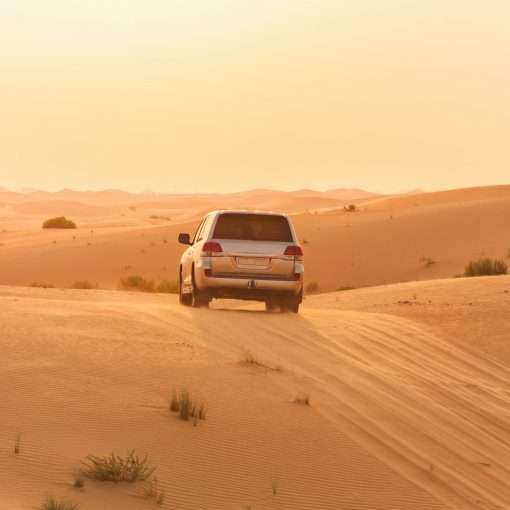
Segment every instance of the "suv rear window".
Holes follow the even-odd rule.
[[[215,228],[213,237],[217,239],[243,240],[262,241],[285,242],[293,243],[292,233],[287,218],[279,215],[251,214],[226,213],[221,215],[218,219]]]

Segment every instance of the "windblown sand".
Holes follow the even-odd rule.
[[[163,509],[414,510],[428,509],[491,510],[510,509],[510,276],[458,279],[468,261],[484,255],[508,260],[510,245],[510,185],[380,198],[355,190],[329,193],[256,191],[225,196],[133,196],[121,192],[0,194],[0,382],[0,510],[35,510],[48,494],[80,504],[80,510],[131,510],[155,508],[143,495],[143,484],[115,484],[87,481],[81,491],[71,486],[85,456],[132,450],[149,455],[165,497]],[[202,214],[219,207],[254,207],[291,211],[305,251],[307,282],[315,281],[324,292],[347,287],[366,287],[308,297],[299,316],[265,313],[260,305],[219,302],[210,311],[179,307],[176,296],[139,294],[106,290],[68,290],[76,280],[87,280],[105,289],[116,289],[120,278],[134,273],[156,280],[175,280],[182,247],[175,242],[178,232],[194,230]],[[207,406],[207,419],[198,423],[183,422],[167,409],[173,390],[187,389]],[[43,219],[63,214],[78,222],[76,231],[41,230]],[[38,281],[64,288],[46,289],[22,287]],[[297,396],[311,396],[311,406],[294,403]],[[343,203],[356,202],[357,212],[345,212]],[[263,366],[245,363],[251,355]],[[18,437],[20,452],[13,453]]]
[[[506,509],[510,500],[510,324],[506,315],[510,307],[510,276],[401,284],[309,297],[300,316],[265,313],[257,306],[240,309],[195,310],[178,306],[175,297],[112,292],[2,287],[0,291],[0,384],[2,415],[0,426],[0,507],[12,510],[35,508],[48,493],[79,503],[81,509],[149,509],[155,505],[142,498],[142,485],[87,482],[82,491],[70,486],[83,458],[88,455],[135,450],[149,455],[166,495],[164,509],[377,509],[394,510],[454,508],[459,509]],[[186,388],[207,404],[207,419],[195,427],[167,411],[172,389]],[[292,403],[301,394],[311,395],[311,407]],[[269,368],[244,364],[248,352]],[[17,435],[21,434],[20,454],[12,453]]]

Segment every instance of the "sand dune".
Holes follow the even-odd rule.
[[[295,213],[293,217],[305,251],[308,281],[316,281],[324,292],[344,287],[360,287],[398,282],[450,277],[463,273],[464,267],[473,258],[488,256],[506,259],[510,248],[510,231],[508,227],[510,216],[510,187],[491,187],[436,193],[410,195],[406,197],[385,199],[391,205],[391,210],[365,210],[362,204],[358,212],[350,213],[340,209],[319,213]],[[181,209],[166,210],[160,202],[145,203],[132,209],[125,207],[108,217],[80,216],[77,231],[41,231],[40,226],[45,216],[23,216],[7,210],[8,220],[3,221],[4,231],[0,231],[0,283],[26,285],[35,280],[48,281],[55,285],[67,287],[79,279],[88,279],[106,288],[115,288],[121,277],[135,273],[154,279],[175,279],[182,247],[175,242],[179,231],[194,231],[201,215],[208,211],[201,197],[182,197]],[[307,190],[297,194],[287,193],[284,200],[295,200],[284,208],[291,210],[304,210]],[[268,203],[281,193],[258,191],[240,194]],[[236,193],[230,199],[247,208]],[[411,206],[417,199],[421,205]]]
[[[501,277],[402,284],[308,298],[301,316],[267,314],[256,307],[244,310],[194,310],[178,306],[172,297],[100,291],[45,290],[2,287],[0,291],[2,421],[0,425],[0,506],[14,510],[34,508],[45,494],[63,495],[81,504],[82,510],[102,508],[142,509],[152,507],[141,496],[140,486],[88,483],[82,492],[71,487],[73,475],[84,455],[135,448],[150,455],[167,496],[164,508],[341,509],[504,509],[510,500],[509,468],[510,452],[510,376],[508,339],[510,324],[502,320],[492,329],[493,314],[503,314],[510,306],[510,277]],[[173,388],[185,387],[207,402],[208,418],[196,427],[180,421],[166,409]],[[242,364],[248,351],[276,371]],[[301,392],[311,394],[311,407],[294,404],[292,400]],[[21,433],[21,454],[11,454],[16,435]],[[483,338],[472,332],[483,327]]]
[[[22,202],[26,200],[26,196],[22,194],[9,191],[5,189],[0,189],[0,204],[4,204],[5,205],[14,203],[18,203]]]
[[[347,292],[322,294],[308,299],[316,306],[338,309],[353,309],[369,312],[386,313],[413,320],[418,320],[426,323],[438,334],[475,352],[510,365],[510,350],[508,346],[508,338],[510,334],[510,321],[503,311],[510,302],[510,290],[507,277],[481,277],[474,279],[440,280],[402,283],[388,286],[372,287]]]
[[[357,287],[397,282],[449,277],[462,274],[466,265],[470,260],[484,256],[507,259],[510,243],[510,231],[507,226],[510,216],[510,198],[460,203],[454,207],[419,207],[401,210],[392,214],[373,212],[347,213],[341,212],[317,217],[304,215],[296,217],[295,222],[302,238],[307,241],[305,252],[309,279],[317,281],[325,291],[344,286]]]
[[[43,201],[54,200],[59,200],[79,202],[90,205],[105,206],[126,206],[138,201],[147,201],[154,197],[154,193],[141,193],[135,194],[120,190],[113,189],[97,191],[81,191],[66,189],[56,192],[52,192],[36,190],[31,190],[25,194],[25,199],[30,201],[39,200]]]
[[[43,200],[32,202],[24,202],[14,206],[14,210],[22,214],[38,215],[48,216],[53,215],[76,216],[80,217],[95,216],[108,216],[114,213],[113,209],[103,206],[96,206],[68,200],[52,200],[44,201]]]
[[[288,193],[257,190],[235,194],[168,197],[111,191],[82,194],[71,191],[8,195],[0,214],[0,284],[25,285],[35,281],[66,287],[83,278],[106,288],[115,288],[121,277],[137,273],[149,278],[175,280],[182,247],[175,242],[178,232],[195,230],[200,215],[215,207],[281,208],[291,211],[305,250],[308,281],[317,281],[323,291],[349,286],[367,288],[308,297],[300,316],[265,314],[259,305],[215,304],[216,310],[195,310],[179,307],[174,296],[133,294],[124,292],[0,287],[0,387],[2,407],[0,430],[0,508],[25,510],[36,508],[46,494],[62,495],[79,503],[82,510],[104,508],[134,510],[154,507],[142,497],[142,486],[87,483],[83,491],[70,486],[84,456],[134,448],[150,455],[166,497],[164,508],[195,509],[427,509],[492,510],[508,508],[510,444],[510,359],[509,338],[510,277],[434,280],[461,273],[468,260],[485,255],[506,259],[510,245],[510,186],[380,198],[369,195],[304,190]],[[166,409],[172,390],[186,387],[208,404],[208,419],[195,427],[178,419]],[[41,230],[42,219],[64,213],[77,220],[78,229],[70,231]],[[311,394],[311,408],[292,402],[299,394]],[[243,364],[248,351],[268,368]],[[341,200],[357,201],[358,212],[344,212]],[[14,442],[20,434],[21,454],[13,455]],[[424,281],[375,286],[409,280]]]
[[[243,203],[252,205],[267,202],[279,203],[279,201],[286,202],[290,199],[302,199],[306,198],[310,201],[326,199],[336,203],[344,203],[350,200],[354,201],[377,197],[377,194],[358,189],[337,189],[323,192],[312,190],[283,191],[259,189],[233,193],[197,194],[171,194],[147,192],[139,193],[131,193],[119,190],[86,191],[64,190],[53,192],[33,190],[18,193],[10,191],[4,188],[0,188],[0,202],[10,203],[29,202],[50,202],[54,201],[71,202],[77,202],[89,205],[114,207],[127,206],[149,207],[153,204],[157,204],[172,208],[179,207],[194,208],[198,205],[217,208],[223,204],[227,207],[238,206]]]
[[[285,211],[290,213],[303,212],[310,209],[338,208],[351,201],[356,202],[367,199],[374,195],[366,193],[346,193],[343,197],[340,191],[336,193],[332,192],[284,192],[264,190],[256,190],[251,192],[237,193],[225,195],[193,195],[189,196],[161,197],[148,201],[136,203],[136,207],[148,209],[199,209],[204,213],[209,210],[229,208],[237,208],[244,209],[249,208],[263,210]]]
[[[424,206],[451,206],[457,204],[464,204],[468,202],[494,200],[510,200],[510,185],[476,187],[426,193],[416,193],[391,197],[379,197],[365,202],[364,207],[370,210],[395,211],[410,208]]]

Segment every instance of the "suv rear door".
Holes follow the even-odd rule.
[[[228,212],[219,215],[213,229],[211,238],[221,244],[222,251],[211,258],[212,274],[216,276],[248,278],[277,279],[289,280],[294,278],[295,257],[284,254],[287,248],[295,243],[294,235],[288,219],[284,215]]]

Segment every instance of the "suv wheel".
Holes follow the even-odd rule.
[[[302,299],[302,293],[290,296],[283,300],[281,308],[281,311],[284,312],[299,313],[299,310]]]
[[[182,278],[180,278],[179,297],[179,303],[182,305],[187,306],[191,306],[192,302],[192,295],[183,293],[183,283]]]
[[[299,313],[299,311],[300,303],[296,301],[287,301],[289,302],[285,302],[281,308],[281,312]]]
[[[192,292],[190,295],[191,306],[197,308],[202,308],[200,307],[209,308],[210,298],[206,294],[198,289],[195,284],[194,278],[193,276],[192,285]]]

